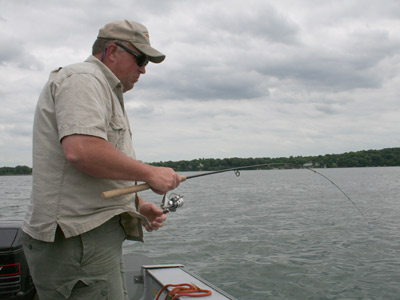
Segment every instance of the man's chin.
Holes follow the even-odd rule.
[[[132,89],[133,89],[134,85],[134,83],[131,84],[127,85],[124,85],[123,87],[123,91],[124,93]]]

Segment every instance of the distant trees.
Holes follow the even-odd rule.
[[[32,170],[30,167],[26,166],[21,166],[19,165],[15,167],[0,167],[0,175],[28,175],[32,174]]]
[[[305,166],[316,168],[332,168],[355,167],[367,167],[390,166],[400,166],[400,148],[386,148],[381,150],[368,150],[338,154],[330,154],[315,156],[299,156],[295,157],[291,156],[287,158],[283,157],[277,158],[236,158],[238,157],[219,159],[206,158],[192,160],[156,162],[149,164],[156,166],[160,166],[171,167],[178,171],[203,171],[218,170],[260,164],[271,164],[271,166],[265,168],[297,168]]]
[[[170,167],[178,171],[210,171],[261,164],[272,164],[268,167],[263,167],[264,169],[271,168],[299,168],[303,167],[324,168],[364,167],[393,166],[400,166],[400,148],[386,148],[381,150],[368,150],[338,154],[330,154],[315,156],[306,156],[270,158],[266,157],[262,158],[240,158],[236,157],[223,159],[203,158],[191,160],[171,161],[164,161],[150,163],[151,165],[158,166]],[[15,167],[0,167],[0,175],[27,175],[32,174],[32,168],[25,166],[17,166]]]

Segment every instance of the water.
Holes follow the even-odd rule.
[[[145,234],[146,243],[125,242],[124,252],[145,254],[155,259],[157,263],[182,263],[188,269],[198,274],[237,298],[245,300],[284,299],[400,299],[400,167],[380,168],[317,169],[336,183],[357,205],[368,220],[369,224],[359,212],[343,194],[324,178],[307,170],[242,171],[238,179],[232,172],[191,179],[183,183],[176,192],[184,195],[185,203],[177,212],[168,214],[165,226],[159,231]],[[29,198],[31,180],[30,176],[0,177],[1,194],[0,199],[1,206],[0,219],[22,218]],[[158,203],[162,198],[147,191],[141,194],[143,198]]]

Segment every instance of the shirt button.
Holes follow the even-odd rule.
[[[106,296],[107,295],[107,291],[105,290],[104,290],[101,292],[102,296]]]

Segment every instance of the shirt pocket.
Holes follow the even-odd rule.
[[[107,134],[107,139],[109,143],[110,143],[119,150],[123,151],[125,147],[126,139],[127,132],[129,132],[128,128],[124,120],[121,116],[117,115],[113,116],[109,124]]]

